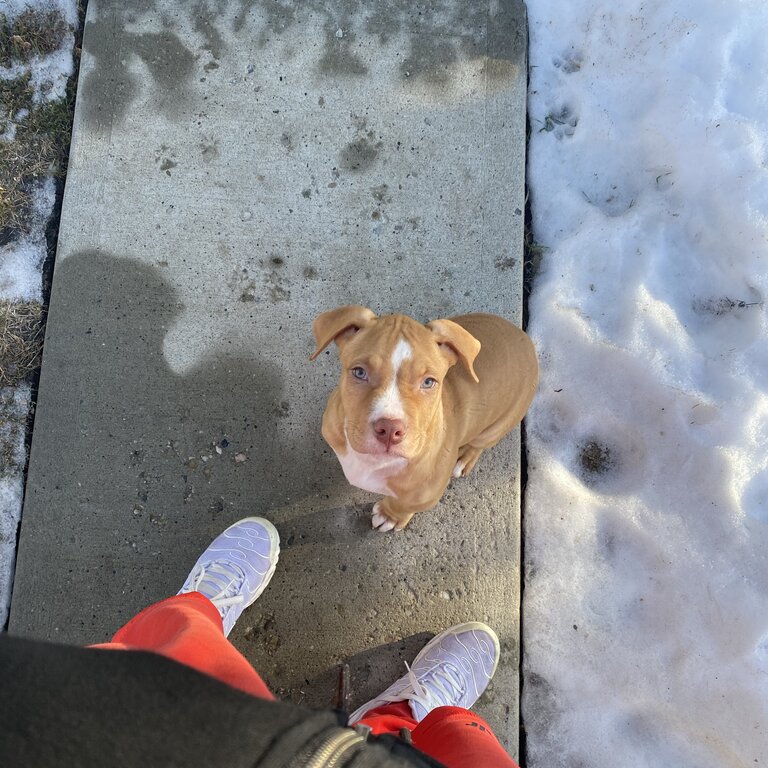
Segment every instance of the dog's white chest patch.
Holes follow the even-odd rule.
[[[354,486],[370,492],[393,496],[388,484],[388,479],[402,471],[409,461],[404,457],[358,453],[347,444],[347,450],[345,454],[336,453],[348,482]]]

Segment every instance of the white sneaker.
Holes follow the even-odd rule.
[[[491,628],[481,622],[469,622],[449,628],[432,639],[418,654],[405,675],[388,688],[379,696],[356,710],[349,718],[350,725],[358,722],[371,710],[388,704],[408,700],[413,717],[419,722],[433,709],[442,706],[456,706],[470,709],[484,691],[494,674],[499,660],[500,650],[498,638]]]
[[[214,603],[222,618],[225,636],[228,636],[241,613],[260,596],[268,584],[275,570],[279,554],[279,535],[273,524],[264,518],[250,517],[241,520],[230,526],[214,540],[198,559],[179,593],[200,592]]]

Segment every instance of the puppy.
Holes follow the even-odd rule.
[[[452,477],[465,476],[472,470],[483,450],[494,445],[523,419],[538,383],[538,365],[533,344],[523,331],[499,316],[478,313],[433,321],[424,325],[404,315],[376,316],[370,309],[359,306],[344,306],[317,316],[313,326],[317,347],[310,359],[314,360],[333,340],[338,345],[342,368],[339,386],[331,393],[322,421],[322,434],[340,461],[347,480],[354,486],[385,496],[373,505],[372,526],[379,531],[402,530],[416,513],[437,505]]]

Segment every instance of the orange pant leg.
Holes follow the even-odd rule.
[[[519,768],[513,759],[508,755],[486,722],[468,710],[457,707],[440,707],[433,710],[419,723],[413,717],[407,702],[398,702],[369,711],[360,723],[371,727],[374,734],[388,733],[398,735],[403,727],[410,731],[413,744],[416,748],[451,768]]]
[[[112,642],[91,646],[95,648],[119,650],[141,650],[155,652],[200,671],[233,687],[260,698],[271,700],[275,698],[256,671],[224,635],[221,618],[215,606],[200,593],[193,592],[172,597],[150,606],[142,611],[125,625],[113,636]]]

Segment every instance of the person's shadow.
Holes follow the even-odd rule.
[[[60,628],[53,636],[79,643],[101,641],[148,603],[167,596],[178,589],[201,551],[225,526],[245,515],[266,515],[280,525],[297,503],[307,519],[304,536],[323,538],[323,526],[313,523],[347,486],[319,433],[323,395],[314,391],[311,418],[307,418],[306,374],[297,378],[291,369],[306,364],[306,357],[279,365],[260,356],[256,337],[250,359],[222,355],[207,357],[185,376],[174,374],[164,358],[162,341],[183,308],[160,268],[97,251],[84,251],[65,258],[57,264],[52,305],[55,316],[47,336],[23,524],[12,624],[36,636]],[[42,580],[38,575],[42,556],[51,572]],[[48,615],[40,627],[41,612],[30,609],[42,602]]]

